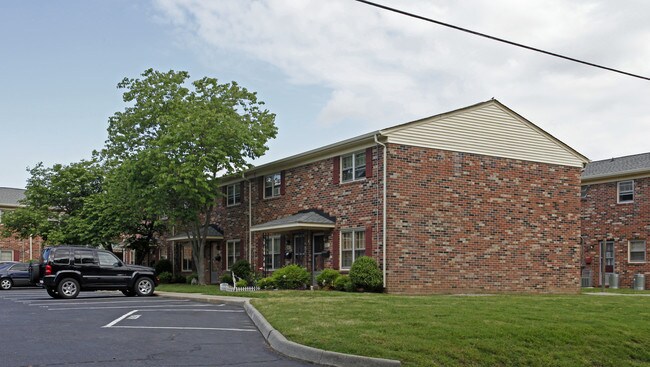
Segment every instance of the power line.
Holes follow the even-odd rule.
[[[403,15],[443,26],[489,39],[533,51],[567,60],[586,65],[614,72],[641,79],[650,81],[650,77],[647,77],[631,73],[601,65],[585,61],[551,52],[518,43],[489,35],[471,30],[418,15],[365,0],[354,0],[358,2],[385,10]]]

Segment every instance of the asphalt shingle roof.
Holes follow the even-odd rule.
[[[275,220],[253,226],[251,229],[273,228],[297,225],[335,225],[335,220],[323,213],[313,210],[305,211]]]
[[[12,188],[0,187],[0,206],[16,206],[20,205],[19,201],[25,197],[25,190],[23,189]]]
[[[598,177],[623,174],[637,172],[650,171],[650,152],[639,154],[591,162],[587,164],[582,174],[582,179],[586,179],[594,177]]]
[[[208,226],[207,233],[207,238],[223,238],[223,235],[216,225],[212,224]],[[166,239],[172,241],[177,241],[188,240],[188,233],[186,232],[182,232],[172,237]]]

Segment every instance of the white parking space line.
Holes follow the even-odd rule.
[[[109,306],[103,307],[99,306],[93,307],[74,307],[52,308],[48,308],[48,310],[54,311],[77,310],[86,310],[109,309],[127,309],[135,307],[132,305],[130,306]],[[168,307],[171,305],[164,305],[142,306],[138,305],[139,308],[153,308]],[[176,307],[207,307],[212,306],[208,304],[204,305],[191,305],[179,305]]]
[[[151,303],[175,303],[188,302],[188,300],[145,300],[139,299],[141,300],[117,301],[99,301],[95,300],[84,302],[71,302],[59,300],[52,300],[45,303],[29,303],[30,306],[49,306],[55,304],[65,302],[65,305],[92,305],[113,304],[136,303],[144,303],[142,302]],[[82,301],[78,299],[77,301]]]
[[[159,329],[182,330],[201,330],[224,331],[228,331],[249,332],[257,332],[257,329],[249,329],[227,328],[218,328],[196,327],[166,327],[144,326],[110,326],[110,328],[134,329]]]
[[[133,311],[129,312],[114,320],[108,324],[102,327],[105,328],[112,327],[112,326],[130,316],[139,311],[137,310],[131,310]]]
[[[190,311],[197,312],[210,312],[231,313],[242,313],[245,311],[243,310],[222,310],[200,309],[157,309],[155,310],[140,310],[140,312],[186,312]]]

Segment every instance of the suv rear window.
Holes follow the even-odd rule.
[[[42,263],[46,262],[49,258],[50,252],[54,249],[49,248],[45,248],[47,249],[44,249],[42,254],[41,257],[40,262]]]
[[[69,265],[70,261],[70,250],[68,249],[57,249],[54,253],[52,261],[53,263],[58,264]]]

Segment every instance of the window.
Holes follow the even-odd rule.
[[[192,249],[190,244],[185,244],[187,245],[183,245],[182,254],[182,269],[180,269],[184,272],[187,272],[192,271],[193,264],[192,255]]]
[[[54,252],[52,260],[54,264],[58,264],[69,265],[70,263],[70,250],[68,249],[58,249]]]
[[[281,266],[281,261],[280,244],[281,236],[273,236],[265,239],[265,269],[269,270],[273,270]]]
[[[0,261],[13,261],[13,251],[11,250],[0,250]]]
[[[227,206],[232,206],[241,203],[241,188],[240,184],[235,184],[231,185],[227,185]]]
[[[341,182],[349,182],[358,180],[365,179],[366,167],[366,156],[365,152],[357,152],[350,154],[341,156]]]
[[[629,263],[646,263],[646,242],[642,240],[634,240],[629,242]]]
[[[226,246],[226,269],[231,269],[232,265],[235,263],[240,252],[240,240],[228,240]]]
[[[98,254],[99,262],[100,266],[105,266],[114,267],[118,265],[120,261],[115,255],[109,253],[103,252],[98,252]]]
[[[341,269],[349,269],[357,258],[365,255],[365,230],[349,230],[341,233]]]
[[[281,173],[276,173],[274,174],[265,176],[264,181],[264,198],[268,198],[280,196],[281,188]]]
[[[628,203],[633,202],[634,198],[634,181],[630,180],[631,181],[622,181],[617,183],[618,190],[618,203]]]
[[[2,223],[2,217],[3,211],[4,210],[0,209],[0,223]]]
[[[83,264],[87,265],[91,264],[95,264],[97,263],[94,256],[93,250],[85,249],[75,249],[74,252],[74,263],[77,264]]]
[[[581,198],[583,199],[587,198],[587,194],[589,186],[585,185],[586,186],[581,186]]]

